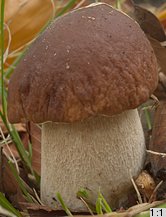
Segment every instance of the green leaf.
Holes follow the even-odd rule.
[[[31,196],[27,190],[22,179],[19,175],[17,171],[11,161],[8,162],[12,172],[16,180],[19,185],[20,188],[24,194],[28,202],[34,203],[32,202],[34,202]]]

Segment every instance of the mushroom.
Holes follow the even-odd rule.
[[[152,48],[147,38],[136,22],[123,13],[106,4],[101,3],[75,10],[55,20],[38,38],[31,46],[11,77],[9,85],[8,104],[8,118],[11,123],[30,121],[42,124],[41,183],[41,199],[46,204],[54,207],[56,192],[60,192],[65,202],[71,210],[85,210],[84,204],[76,197],[77,191],[82,187],[88,189],[95,197],[100,189],[107,201],[114,206],[120,199],[124,198],[127,192],[132,188],[131,177],[136,177],[142,169],[145,158],[145,145],[144,136],[137,108],[141,104],[146,101],[155,89],[157,84],[157,62]]]

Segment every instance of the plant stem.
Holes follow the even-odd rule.
[[[0,27],[1,35],[1,92],[2,108],[2,112],[6,119],[6,105],[5,92],[4,88],[5,90],[4,83],[4,61],[3,63],[4,55],[4,14],[5,0],[1,0],[1,23]]]

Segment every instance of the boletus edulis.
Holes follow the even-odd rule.
[[[100,190],[109,203],[115,205],[132,188],[131,177],[136,177],[142,169],[145,158],[145,147],[144,136],[139,116],[136,108],[148,99],[156,87],[158,79],[157,72],[157,64],[153,49],[144,33],[135,21],[123,13],[103,3],[93,5],[72,11],[54,21],[34,42],[16,68],[10,80],[8,99],[8,118],[11,123],[30,121],[42,124],[41,188],[41,199],[46,204],[54,207],[54,197],[59,191],[70,210],[86,210],[84,205],[75,195],[80,188],[88,188],[95,196]]]

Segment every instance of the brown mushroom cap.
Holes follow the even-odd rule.
[[[112,115],[122,112],[126,110],[135,108],[147,100],[157,85],[157,62],[152,48],[147,38],[137,23],[126,15],[105,4],[97,4],[97,5],[76,10],[65,15],[54,21],[38,39],[31,46],[21,62],[20,62],[11,78],[9,85],[8,106],[8,115],[9,121],[13,123],[28,120],[38,123],[42,123],[47,121],[62,122],[72,122],[84,119],[91,116],[95,116],[99,114]]]

